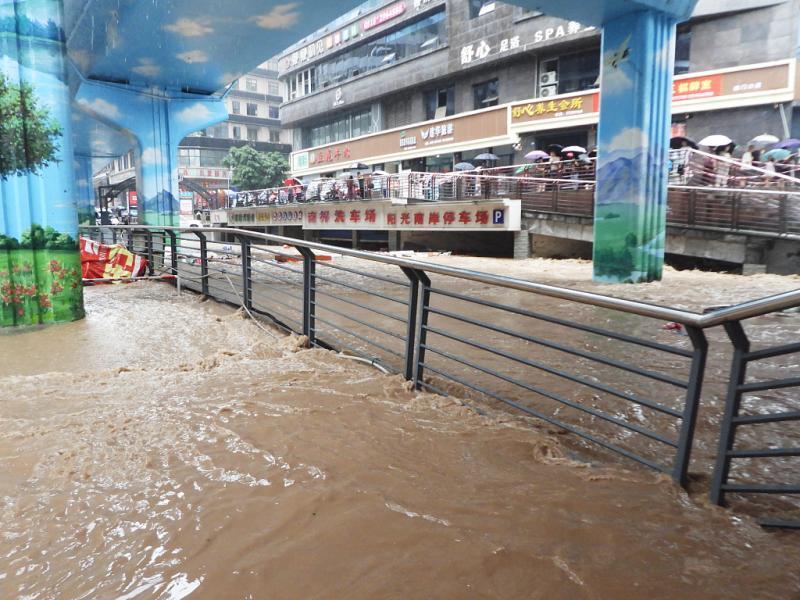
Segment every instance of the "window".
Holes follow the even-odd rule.
[[[237,100],[232,100],[231,105],[231,112],[236,115],[241,114],[241,109],[240,102]]]
[[[258,105],[255,103],[247,103],[246,106],[247,115],[250,116],[257,116],[258,114]]]
[[[440,47],[446,43],[446,24],[444,11],[440,11],[392,32],[365,42],[351,48],[326,61],[317,64],[314,82],[318,88],[334,87],[349,79],[374,70]],[[294,99],[292,84],[290,79],[289,86],[289,96]],[[297,96],[303,95],[298,88]]]
[[[559,57],[558,61],[545,61],[540,77],[540,95],[544,95],[543,88],[548,85],[557,85],[557,92],[561,94],[583,91],[597,87],[600,67],[600,53],[598,49]],[[548,73],[555,73],[556,80],[551,82],[552,76],[547,81],[543,81],[543,77]]]
[[[233,139],[241,139],[241,127],[237,126],[233,126],[232,129]]]
[[[275,143],[280,143],[280,130],[273,129],[269,129],[269,134],[270,142]]]
[[[257,80],[252,78],[246,78],[246,91],[251,92],[256,92],[258,91]]]
[[[228,128],[227,124],[222,124],[211,127],[207,129],[207,136],[211,138],[223,138],[223,139],[228,137]]]
[[[479,109],[497,105],[499,102],[498,79],[494,79],[473,86],[474,102],[474,108]]]
[[[690,66],[691,29],[689,25],[678,27],[676,38],[676,46],[675,57],[674,74],[684,74],[689,72]]]
[[[304,138],[304,147],[317,146],[365,135],[373,132],[371,108],[356,112],[342,115],[329,122],[319,125],[308,130],[308,136]]]
[[[299,72],[290,78],[290,98],[294,99],[295,98],[304,96],[314,92],[317,89],[316,68],[311,68]]]
[[[469,0],[469,18],[472,19],[491,13],[495,10],[495,0]]]
[[[254,128],[248,127],[247,130],[247,137],[248,141],[254,141],[252,142],[258,141],[258,128]]]
[[[437,118],[441,118],[455,114],[454,105],[454,85],[427,91],[424,95],[424,99],[426,115],[426,120]]]
[[[274,80],[268,80],[268,94],[271,95],[276,96],[280,95],[280,91],[279,82]]]
[[[268,115],[270,119],[279,119],[279,106],[277,105],[269,105],[268,111]]]

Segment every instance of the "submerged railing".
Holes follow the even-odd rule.
[[[800,494],[800,468],[779,471],[779,483],[743,482],[731,468],[734,461],[799,457],[800,434],[780,430],[781,448],[767,447],[759,435],[741,435],[743,427],[770,422],[772,429],[800,421],[800,401],[796,396],[748,406],[748,414],[742,414],[743,398],[759,390],[800,388],[796,369],[791,376],[748,382],[745,376],[746,364],[800,352],[800,342],[766,344],[753,351],[743,328],[755,319],[800,305],[800,289],[704,314],[420,261],[336,247],[301,240],[228,228],[119,227],[85,227],[83,234],[104,243],[120,243],[149,258],[151,271],[175,275],[180,285],[259,314],[286,331],[307,336],[310,345],[349,353],[414,382],[416,389],[462,398],[480,411],[480,403],[495,401],[575,436],[582,455],[591,459],[599,447],[670,475],[679,485],[687,485],[703,384],[707,377],[710,331],[723,343],[722,328],[731,337],[733,356],[722,423],[714,435],[720,448],[710,491],[713,502],[723,504],[727,494]],[[764,523],[772,526],[797,527],[799,523],[782,517]],[[799,505],[783,505],[784,512],[797,514]],[[754,449],[742,449],[737,444],[742,440]],[[343,258],[329,260],[333,252]]]

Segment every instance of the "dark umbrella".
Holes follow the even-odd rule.
[[[546,147],[546,151],[549,153],[561,153],[563,146],[558,144],[551,144]]]
[[[474,160],[483,161],[496,161],[500,159],[497,155],[490,153],[482,153],[475,157]]]
[[[369,169],[369,166],[363,163],[359,162],[349,165],[349,169],[354,170],[365,170]]]
[[[685,144],[694,149],[698,149],[698,144],[692,140],[686,137],[678,136],[670,139],[670,149],[680,149]]]
[[[459,162],[461,163],[457,163],[454,167],[454,170],[459,171],[470,171],[475,169],[475,166],[473,164],[466,162]]]
[[[800,148],[800,139],[789,138],[779,142],[774,145],[774,148],[779,149],[791,149]]]

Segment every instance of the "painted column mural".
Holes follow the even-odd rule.
[[[650,10],[627,14],[604,24],[602,44],[601,93],[598,144],[599,149],[595,203],[594,242],[594,275],[596,280],[611,282],[640,282],[658,280],[662,277],[666,229],[667,163],[669,137],[671,91],[674,58],[675,17]]]
[[[223,99],[217,97],[171,98],[152,90],[139,90],[107,84],[82,82],[76,98],[77,106],[102,122],[130,133],[138,141],[137,172],[138,222],[142,224],[172,226],[179,226],[178,161],[178,144],[187,134],[200,130],[227,119],[228,115]]]
[[[66,83],[62,2],[58,0],[0,0],[0,326],[27,325],[73,320],[83,317],[80,257],[77,242],[77,216],[73,190],[73,170],[68,87]]]

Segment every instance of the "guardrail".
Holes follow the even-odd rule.
[[[800,386],[797,376],[753,383],[745,380],[746,363],[800,352],[800,343],[767,345],[756,351],[750,350],[743,323],[800,305],[800,289],[703,314],[485,273],[238,229],[234,228],[84,227],[83,233],[101,242],[121,242],[148,257],[152,274],[161,271],[177,276],[180,285],[262,316],[288,332],[306,335],[310,345],[349,353],[414,382],[415,388],[463,398],[468,402],[497,402],[567,432],[584,442],[578,450],[590,457],[599,447],[670,475],[679,485],[686,485],[709,349],[706,332],[724,325],[736,351],[727,377],[730,383],[719,439],[720,451],[711,491],[712,500],[722,505],[728,493],[800,493],[797,483],[768,486],[731,481],[731,463],[738,458],[796,457],[800,451],[791,445],[781,450],[766,449],[758,437],[745,436],[745,442],[763,445],[748,453],[735,447],[741,426],[763,422],[782,424],[800,419],[796,397],[792,408],[745,417],[739,414],[744,396],[768,387],[786,389]],[[664,339],[663,322],[681,323],[688,335]],[[784,518],[766,523],[773,526],[798,526]],[[800,483],[799,469],[784,473]],[[326,260],[326,253],[343,256],[338,260]],[[797,445],[797,438],[787,437],[787,443]]]

